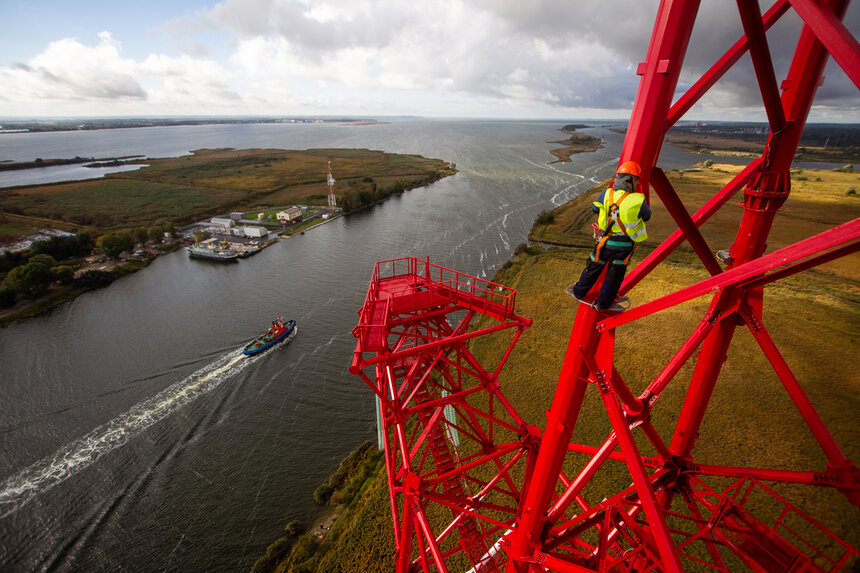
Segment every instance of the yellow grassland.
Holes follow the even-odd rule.
[[[860,316],[860,254],[854,254],[766,287],[763,321],[803,388],[848,458],[860,459],[860,435],[855,421],[860,404],[860,378],[856,362]],[[517,290],[518,313],[534,321],[521,338],[500,377],[502,390],[525,420],[542,428],[551,404],[578,304],[563,292],[577,278],[592,243],[590,206],[601,185],[553,211],[554,222],[533,227],[530,239],[555,245],[520,249],[493,279]],[[693,452],[700,463],[785,469],[824,469],[827,461],[747,328],[738,326]],[[384,470],[373,479],[340,520],[337,537],[330,540],[325,549],[304,563],[283,564],[277,571],[331,571],[380,572],[393,570],[394,543]],[[705,314],[712,295],[707,295],[618,328],[614,364],[634,393],[640,393],[664,367]],[[859,174],[824,171],[795,171],[790,198],[776,218],[768,247],[768,252],[860,216],[860,198],[845,192],[858,184]],[[856,547],[860,544],[860,511],[834,489],[768,484]],[[684,246],[629,293],[635,306],[708,277],[692,251]],[[691,213],[740,170],[730,165],[670,172],[668,177]],[[654,404],[652,421],[665,440],[670,439],[695,363],[692,358]],[[597,446],[611,429],[597,392],[590,387],[577,422],[573,441]],[[731,246],[743,210],[739,207],[742,191],[701,230],[714,250]],[[593,504],[629,485],[630,477],[618,463],[598,474],[583,494]],[[654,216],[648,226],[650,239],[636,252],[633,266],[676,227],[655,195],[651,195]],[[498,356],[503,334],[475,339],[470,346],[479,361]],[[585,458],[568,455],[566,475],[577,472]],[[654,454],[640,439],[643,454]]]

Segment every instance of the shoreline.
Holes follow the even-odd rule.
[[[73,286],[59,287],[26,305],[19,303],[12,307],[5,309],[0,309],[0,329],[10,326],[16,322],[40,315],[93,290],[109,287],[109,283],[103,287],[77,287]],[[110,267],[109,271],[113,276],[112,282],[127,275],[135,273],[144,269],[158,257],[169,254],[182,249],[193,243],[191,238],[181,238],[168,245],[169,250],[147,257],[114,263],[107,263]],[[280,234],[274,239],[267,241],[255,254],[276,243],[303,235],[308,231],[348,215],[348,213],[339,213],[331,217],[319,221],[293,234]],[[354,209],[349,213],[357,213],[373,207],[382,203],[391,197],[386,197],[371,204]],[[92,270],[87,266],[83,266],[78,271]],[[98,270],[104,269],[104,264]],[[418,187],[425,187],[428,183]]]
[[[344,215],[364,210],[411,189],[423,186],[458,172],[454,164],[436,159],[364,149],[306,150],[236,149],[199,149],[190,156],[152,160],[147,173],[126,174],[108,179],[95,178],[0,189],[0,195],[10,200],[0,215],[6,246],[0,249],[12,253],[10,245],[22,237],[51,233],[58,228],[91,234],[95,240],[101,235],[126,234],[154,225],[159,228],[163,222],[179,229],[208,224],[209,218],[241,209],[281,209],[270,205],[308,204],[312,207],[309,222],[278,226],[256,253],[282,238],[290,238]],[[120,258],[101,257],[100,266],[88,266],[84,261],[95,253],[66,260],[61,265],[71,267],[77,276],[85,270],[103,271],[98,285],[78,284],[61,286],[43,281],[41,296],[32,300],[20,287],[6,300],[13,305],[0,310],[0,328],[45,312],[91,290],[105,286],[124,275],[143,269],[159,255],[174,251],[193,243],[191,236],[177,234],[167,245],[157,238],[151,241],[139,240],[137,254]],[[325,207],[325,180],[317,177],[318,166],[333,158],[342,160],[344,186],[338,199],[339,213],[311,222]],[[111,190],[124,185],[140,192],[126,202],[100,203],[87,197],[97,196],[93,191]],[[201,206],[186,198],[175,199],[169,192],[177,188],[206,195]],[[27,263],[30,253],[25,249],[5,261],[6,271]],[[141,201],[140,196],[156,207],[146,217],[127,217]],[[209,182],[214,170],[231,185],[222,188]],[[180,166],[191,175],[174,178],[170,170]],[[47,215],[38,210],[50,200],[53,210]],[[110,224],[111,231],[92,226],[92,222]],[[380,162],[390,159],[397,169]],[[246,168],[252,164],[257,170],[250,174]],[[64,207],[74,207],[71,215]],[[218,236],[218,229],[209,231]]]
[[[565,147],[549,150],[549,153],[558,158],[546,164],[551,164],[565,162],[571,162],[571,155],[582,153],[589,153],[594,152],[604,147],[603,140],[589,135],[580,133],[573,130],[563,128],[557,130],[571,136],[566,140],[547,142],[554,144],[562,145]]]

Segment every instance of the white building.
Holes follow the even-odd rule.
[[[269,234],[266,228],[259,226],[245,226],[242,228],[245,236],[248,237],[260,238],[265,237]]]
[[[297,222],[302,220],[302,209],[296,206],[292,206],[278,213],[277,214],[277,218],[280,223],[285,224]]]
[[[235,227],[236,221],[230,218],[223,218],[215,217],[211,219],[211,223],[213,227],[223,227],[226,231],[233,227]]]

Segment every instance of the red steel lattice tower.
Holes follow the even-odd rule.
[[[860,219],[834,223],[832,228],[767,253],[767,242],[775,216],[791,193],[790,167],[829,56],[856,86],[860,87],[860,45],[842,23],[848,0],[779,0],[763,15],[755,0],[736,0],[744,35],[682,96],[672,103],[699,5],[699,0],[662,0],[647,53],[637,72],[642,76],[620,160],[641,164],[643,188],[654,190],[678,228],[628,274],[621,295],[641,282],[686,240],[711,277],[618,314],[603,313],[583,304],[578,308],[546,426],[542,432],[523,421],[504,398],[497,375],[527,321],[513,314],[513,292],[492,283],[472,292],[476,279],[441,268],[434,279],[429,262],[407,259],[412,270],[385,274],[377,264],[355,334],[359,338],[352,370],[364,378],[382,404],[387,467],[397,550],[397,570],[608,571],[730,570],[739,564],[753,571],[840,571],[859,553],[778,494],[773,484],[833,489],[843,495],[845,511],[855,511],[860,502],[860,472],[836,442],[764,324],[764,286],[857,251],[860,246]],[[824,467],[795,470],[709,464],[696,458],[694,448],[738,326],[749,331],[826,459]],[[665,133],[745,54],[749,53],[771,131],[763,153],[694,213],[690,213],[657,163]],[[641,394],[634,393],[615,364],[616,331],[625,325],[707,294],[714,295],[702,319]],[[778,86],[765,32],[791,9],[804,24],[788,72]],[[743,189],[742,212],[733,244],[718,260],[699,228]],[[600,446],[577,444],[575,431],[589,387],[599,395],[612,428]],[[515,331],[496,369],[484,369],[464,343],[480,336],[497,336],[508,328]],[[602,500],[585,499],[584,489],[619,462],[627,473],[629,485],[619,491],[604,491]],[[669,387],[687,383],[682,405],[669,424],[655,424],[652,408]],[[571,456],[584,456],[574,475],[564,473]],[[768,516],[757,503],[762,498],[778,511]],[[692,373],[687,381],[675,380],[686,365]],[[470,439],[457,445],[452,429]],[[363,374],[367,366],[375,367],[375,379]]]
[[[512,525],[520,495],[524,461],[535,446],[536,428],[527,425],[500,391],[498,376],[515,343],[530,321],[516,315],[514,290],[411,257],[376,263],[355,334],[358,341],[350,371],[365,380],[378,399],[397,554],[397,571],[446,569],[446,563],[457,563],[463,570],[478,567],[485,571],[499,571],[502,566],[497,541]],[[494,347],[501,348],[495,367],[483,363],[466,346],[471,339],[494,335]],[[372,379],[364,370],[374,370]]]
[[[332,174],[331,167],[331,161],[328,161],[327,166],[327,183],[329,191],[327,199],[328,209],[329,213],[334,213],[337,211],[336,198],[334,191],[334,186],[335,180]]]

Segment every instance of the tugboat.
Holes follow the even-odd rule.
[[[284,339],[290,340],[297,331],[296,320],[289,320],[285,322],[279,315],[277,320],[273,321],[272,325],[265,334],[255,339],[244,348],[243,354],[248,355],[254,355],[267,349]]]
[[[202,258],[213,260],[226,261],[233,261],[238,259],[239,253],[229,248],[226,242],[218,245],[209,240],[201,244],[195,242],[196,245],[188,246],[186,250],[191,257]]]

